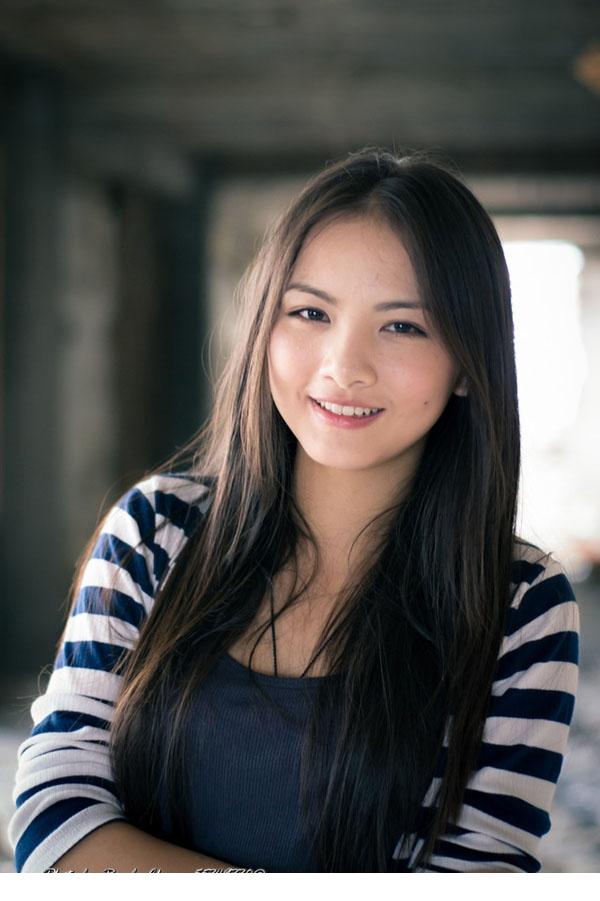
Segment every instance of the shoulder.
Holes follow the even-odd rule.
[[[150,519],[154,524],[158,515],[164,520],[171,520],[177,524],[183,524],[186,520],[180,520],[183,512],[187,519],[195,513],[204,513],[210,502],[210,490],[215,478],[196,476],[188,472],[168,472],[151,474],[139,481],[123,494],[116,504],[116,508],[125,511],[136,519],[141,526],[150,526]]]
[[[84,576],[84,585],[87,581],[112,587],[116,579],[122,592],[144,596],[144,604],[146,608],[173,565],[179,553],[197,527],[210,503],[213,477],[202,478],[186,472],[152,473],[138,481],[117,500],[105,515]]]
[[[525,632],[524,636],[537,632],[571,631],[575,633],[579,633],[579,611],[573,586],[562,564],[550,553],[545,553],[535,546],[516,541],[511,583],[512,597],[507,619],[505,633],[507,637]]]
[[[580,619],[578,607],[573,588],[561,563],[550,554],[543,554],[538,548],[521,545],[514,566],[513,596],[507,615],[494,684],[492,710],[493,715],[550,720],[568,727],[572,717],[578,679]]]
[[[210,489],[215,479],[210,477],[202,478],[186,472],[152,473],[136,483],[119,498],[105,517],[103,531],[110,532],[116,528],[121,532],[126,531],[125,540],[129,545],[133,542],[153,543],[158,531],[178,529],[187,537],[192,533],[199,520],[209,507],[211,494]]]

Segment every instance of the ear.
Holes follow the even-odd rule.
[[[467,382],[466,377],[463,377],[457,384],[455,388],[453,393],[454,393],[460,396],[465,396],[468,394],[467,387]]]

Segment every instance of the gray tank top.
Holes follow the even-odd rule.
[[[337,675],[305,677],[283,677],[248,671],[245,665],[224,652],[210,675],[203,683],[194,702],[188,775],[190,816],[193,826],[190,846],[205,854],[239,867],[262,868],[271,872],[317,872],[310,848],[310,838],[300,810],[300,762],[301,744],[308,717],[319,685],[325,679],[339,679]],[[254,680],[273,703],[269,703],[254,684]]]

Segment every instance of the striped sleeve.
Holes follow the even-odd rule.
[[[557,561],[550,557],[545,567],[520,561],[522,575],[531,579],[520,584],[513,600],[500,652],[478,760],[467,786],[463,804],[457,823],[449,825],[434,847],[433,853],[420,872],[538,872],[541,867],[537,854],[541,839],[551,828],[550,811],[565,752],[574,708],[578,677],[579,645],[579,613],[572,587]]]
[[[152,476],[128,491],[107,514],[98,540],[84,568],[79,594],[69,615],[47,688],[30,706],[34,728],[18,749],[18,765],[12,797],[16,808],[7,828],[17,872],[43,872],[92,830],[112,820],[126,819],[114,785],[109,752],[109,737],[114,708],[121,687],[123,663],[136,642],[149,613],[160,581],[166,576],[177,551],[194,525],[189,506],[181,496],[186,482],[179,477]],[[157,531],[158,522],[169,526]]]

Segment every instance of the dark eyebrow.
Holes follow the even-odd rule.
[[[295,282],[287,286],[286,291],[295,290],[305,293],[311,294],[335,306],[338,306],[338,301],[332,296],[323,290],[316,288],[304,283]],[[379,303],[374,305],[375,311],[383,311],[395,309],[420,309],[424,307],[420,302],[411,300],[395,300]]]

